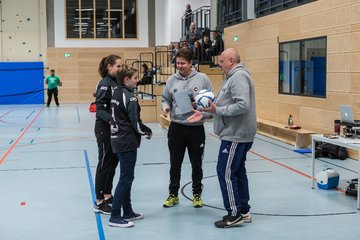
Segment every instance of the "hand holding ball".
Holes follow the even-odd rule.
[[[210,106],[210,102],[209,101],[213,102],[215,101],[215,97],[214,93],[208,90],[204,89],[204,90],[199,91],[198,95],[195,96],[195,101],[197,105],[197,109],[209,108],[208,107]]]

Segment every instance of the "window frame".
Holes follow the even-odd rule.
[[[71,20],[74,20],[76,16],[74,14],[74,19],[68,19],[68,11],[67,7],[68,3],[68,0],[64,0],[64,4],[65,10],[64,12],[65,16],[64,18],[65,22],[64,26],[65,28],[65,39],[68,40],[132,40],[139,39],[138,24],[139,19],[138,18],[138,0],[117,0],[118,1],[121,2],[121,21],[120,19],[121,28],[120,37],[113,37],[113,34],[111,34],[111,24],[105,23],[108,24],[107,29],[107,37],[97,37],[97,7],[96,0],[92,0],[93,2],[93,9],[92,13],[93,17],[92,22],[93,22],[92,37],[83,37],[81,26],[82,20],[81,11],[82,7],[81,2],[83,0],[77,0],[77,4],[78,8],[73,9],[79,9],[78,20],[79,29],[77,30],[79,33],[77,37],[76,34],[72,34],[76,37],[68,37],[69,30],[73,32],[77,28],[69,29],[71,25]],[[129,4],[124,3],[127,1],[133,1],[129,3],[131,4],[135,4],[135,11],[134,15],[135,15],[133,20],[135,23],[134,29],[130,29],[136,32],[132,34],[135,37],[128,37],[127,31],[128,31],[125,27],[125,16],[124,12],[126,11],[125,6]],[[108,18],[108,22],[110,22],[112,9],[111,8],[111,2],[117,1],[116,0],[107,0],[107,7],[106,12],[108,12],[107,16]],[[76,24],[75,20],[73,24]]]
[[[319,36],[321,37],[316,37],[297,40],[288,41],[284,42],[279,42],[278,49],[278,94],[297,96],[308,97],[322,98],[326,98],[327,96],[327,36]],[[305,43],[314,40],[321,40],[322,38],[325,42],[325,46],[324,50],[325,54],[325,63],[324,69],[325,67],[324,80],[324,86],[322,86],[324,89],[324,94],[322,95],[318,95],[302,93],[298,93],[290,92],[292,91],[286,92],[282,91],[283,87],[283,82],[284,82],[281,78],[281,54],[283,54],[281,51],[281,45],[285,44],[298,43],[299,43],[299,57],[300,58],[295,61],[304,61],[302,60],[304,57],[304,53],[303,55]],[[300,78],[304,80],[303,73],[303,67],[301,63]],[[305,85],[306,82],[300,82]],[[291,82],[291,79],[289,79],[289,82]]]
[[[318,0],[275,0],[271,1],[267,0],[255,0],[255,13],[257,18],[263,17],[271,14],[279,12],[296,7],[313,2]]]
[[[244,12],[247,10],[243,8],[246,6],[247,0],[236,1],[232,0],[217,0],[216,5],[217,3],[217,25],[219,29],[222,29],[226,27],[241,23],[245,21],[244,16]],[[230,7],[230,6],[233,4],[234,5],[232,11]],[[230,2],[233,1],[233,3]]]

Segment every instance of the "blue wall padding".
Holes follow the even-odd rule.
[[[44,66],[43,62],[0,62],[0,104],[44,104]]]

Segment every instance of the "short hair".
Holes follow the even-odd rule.
[[[124,65],[122,68],[117,71],[116,77],[118,84],[123,85],[125,85],[125,79],[126,77],[131,78],[138,70],[132,67],[128,67],[127,65]]]
[[[176,53],[175,58],[175,59],[179,57],[182,58],[186,59],[189,63],[191,61],[193,57],[193,53],[192,53],[191,49],[187,48],[182,48]]]

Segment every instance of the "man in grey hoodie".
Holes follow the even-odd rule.
[[[192,168],[192,179],[193,201],[193,206],[197,208],[203,206],[201,197],[202,189],[202,180],[203,176],[202,165],[203,154],[205,145],[205,133],[203,121],[188,123],[187,118],[191,116],[193,107],[191,101],[195,105],[193,100],[200,90],[206,89],[212,92],[212,87],[209,78],[204,74],[198,72],[192,68],[192,53],[190,49],[182,49],[178,51],[175,57],[177,72],[168,79],[162,95],[161,106],[162,113],[165,117],[170,113],[171,122],[168,133],[168,146],[170,154],[170,174],[169,195],[162,207],[172,207],[179,202],[178,193],[180,186],[181,167],[186,149],[187,149]]]
[[[199,121],[205,118],[214,117],[214,131],[221,139],[217,165],[217,172],[223,199],[224,206],[228,213],[223,219],[215,222],[215,226],[221,228],[226,228],[239,225],[244,222],[251,222],[248,182],[245,165],[246,156],[252,145],[255,137],[257,126],[256,119],[255,96],[253,81],[249,73],[240,62],[240,57],[238,53],[235,49],[231,48],[225,50],[220,56],[219,60],[221,68],[226,76],[221,87],[215,103],[211,103],[209,108],[203,109],[203,112],[197,111],[187,120],[191,123]]]

